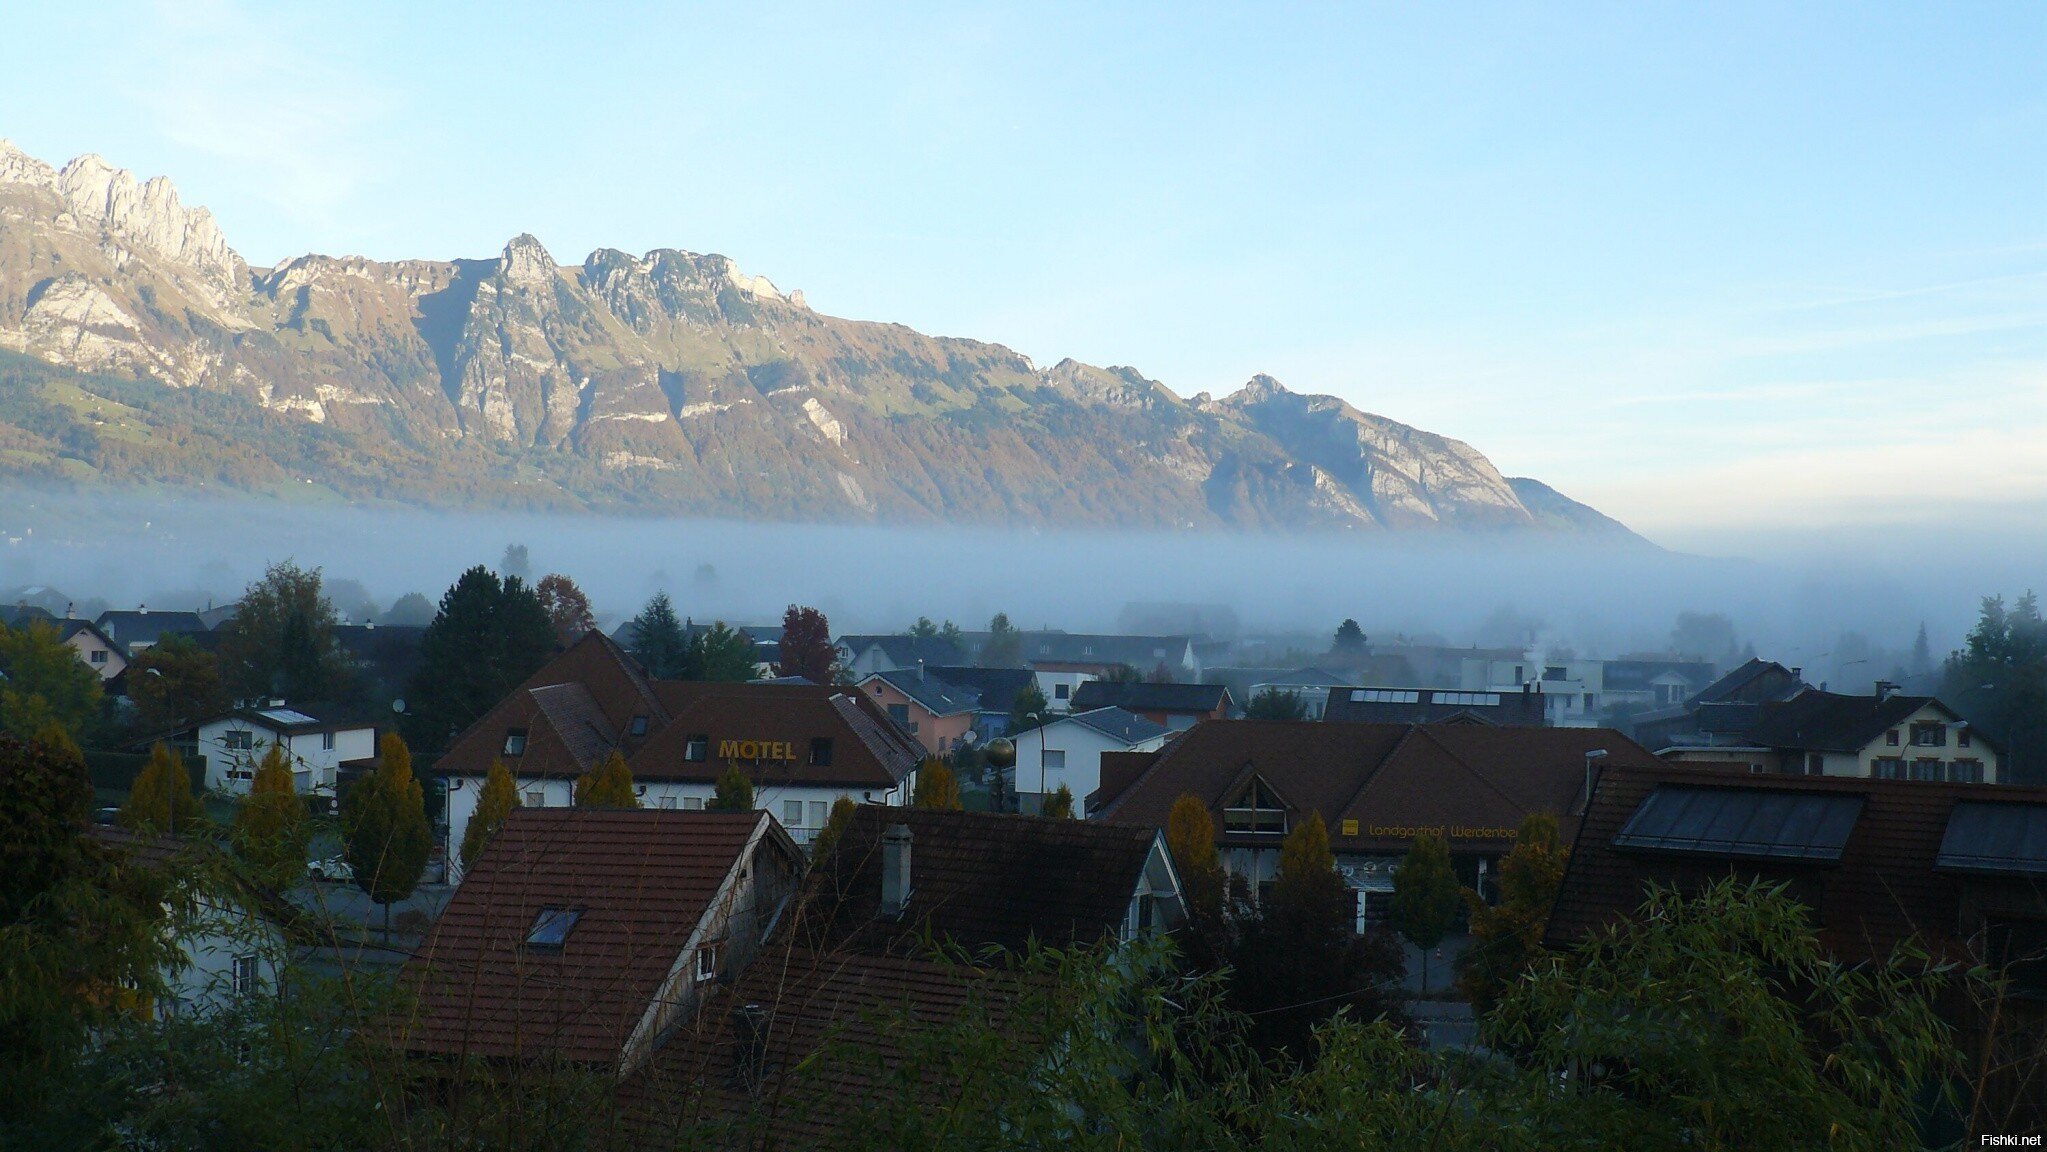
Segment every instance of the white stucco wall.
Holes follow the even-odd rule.
[[[1063,783],[1074,796],[1076,817],[1086,818],[1085,799],[1101,787],[1101,755],[1107,751],[1151,751],[1163,746],[1165,735],[1128,745],[1084,724],[1071,720],[1061,720],[1013,738],[1016,746],[1015,782],[1019,797],[1041,797],[1056,791]],[[1040,778],[1041,751],[1064,752],[1064,768],[1046,766]]]

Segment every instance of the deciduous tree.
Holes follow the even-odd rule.
[[[916,807],[932,809],[961,809],[962,803],[957,781],[951,769],[940,756],[926,756],[920,764],[913,802]]]
[[[501,760],[494,759],[478,796],[477,803],[466,828],[460,850],[460,859],[465,868],[471,867],[497,833],[512,810],[521,806],[522,802],[512,773]]]
[[[0,729],[25,740],[53,721],[63,726],[74,739],[84,739],[95,725],[103,696],[99,677],[60,637],[57,629],[45,621],[31,620],[25,628],[15,629],[0,625]]]
[[[822,685],[834,684],[837,678],[837,651],[832,641],[829,623],[825,615],[817,609],[790,604],[785,612],[780,647],[779,676],[800,676]]]
[[[290,760],[282,744],[270,744],[252,779],[250,791],[235,813],[229,830],[232,843],[256,880],[273,889],[284,889],[304,879],[310,831],[305,803],[298,793]]]
[[[1070,789],[1063,783],[1046,797],[1042,813],[1045,817],[1064,819],[1075,819],[1075,799]]]
[[[1274,686],[1268,686],[1254,695],[1246,707],[1245,718],[1256,720],[1301,720],[1306,718],[1306,707],[1298,691],[1282,689]]]
[[[1466,887],[1461,893],[1470,916],[1472,941],[1460,958],[1460,984],[1476,1010],[1483,1014],[1541,956],[1541,943],[1565,870],[1569,849],[1562,843],[1556,818],[1543,812],[1526,816],[1518,829],[1514,848],[1502,859],[1498,872],[1499,901],[1489,907],[1477,892]]]
[[[573,804],[578,807],[601,808],[637,808],[641,806],[636,791],[635,783],[623,754],[614,749],[589,772],[577,777],[573,787]]]
[[[535,594],[553,629],[557,646],[566,647],[586,633],[595,630],[597,626],[589,599],[569,576],[552,572],[541,579],[535,587]]]
[[[850,796],[842,794],[834,800],[825,825],[811,843],[811,856],[813,860],[821,860],[827,857],[841,838],[855,813],[856,805]]]
[[[174,835],[193,831],[203,818],[203,809],[192,791],[191,775],[182,757],[160,741],[152,747],[149,757],[135,779],[127,802],[118,816],[122,825],[132,830]]]
[[[1205,969],[1222,956],[1226,947],[1224,913],[1225,878],[1216,846],[1214,824],[1207,805],[1199,797],[1183,793],[1170,810],[1166,830],[1167,844],[1181,879],[1182,891],[1189,918],[1188,923],[1197,945],[1195,960]]]
[[[232,701],[223,682],[217,658],[188,637],[172,633],[131,659],[126,675],[129,699],[135,708],[137,728],[146,733],[160,733],[225,711]]]
[[[219,651],[223,677],[230,691],[238,697],[274,695],[295,702],[325,701],[345,697],[350,687],[352,667],[335,641],[336,611],[323,590],[321,569],[303,569],[287,560],[270,565],[262,578],[246,587],[232,621],[223,626]]]
[[[1453,922],[1460,903],[1459,889],[1446,843],[1440,836],[1427,834],[1416,837],[1405,859],[1394,869],[1390,916],[1394,929],[1423,952],[1422,991],[1428,992],[1428,952],[1442,942]]]
[[[414,775],[410,750],[398,733],[385,733],[379,744],[379,766],[344,793],[342,817],[347,840],[347,854],[356,885],[385,911],[385,933],[388,938],[391,904],[411,896],[421,878],[431,850],[431,831],[425,814],[422,787]]]
[[[1008,731],[1014,736],[1040,727],[1050,719],[1048,702],[1034,679],[1017,692],[1011,703]]]

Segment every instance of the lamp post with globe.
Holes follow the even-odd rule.
[[[1007,787],[1005,774],[1014,766],[1016,759],[1015,745],[1011,740],[999,737],[989,742],[984,749],[984,757],[991,770],[990,779],[990,806],[992,811],[1003,812],[1008,810],[1008,797],[1014,790]]]

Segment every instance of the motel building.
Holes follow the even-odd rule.
[[[768,811],[797,844],[806,845],[822,830],[832,805],[842,795],[864,804],[907,805],[924,749],[860,691],[801,683],[719,683],[654,681],[611,639],[592,632],[563,652],[463,733],[434,769],[447,783],[447,840],[451,879],[460,878],[459,849],[492,764],[501,761],[513,774],[523,808],[572,807],[574,782],[616,750],[625,756],[645,809],[702,810],[714,799],[717,779],[734,766],[753,784],[755,809]]]
[[[1314,814],[1322,816],[1340,869],[1357,896],[1358,929],[1387,915],[1396,868],[1418,835],[1430,832],[1445,836],[1460,882],[1492,900],[1499,860],[1511,850],[1521,820],[1540,811],[1557,817],[1566,844],[1571,840],[1597,770],[1606,765],[1658,766],[1655,756],[1615,730],[1582,728],[1495,727],[1480,723],[1414,725],[1242,720],[1204,722],[1157,751],[1104,754],[1101,790],[1088,802],[1089,819],[1164,827],[1177,798],[1190,793],[1208,803],[1224,868],[1262,896],[1275,880],[1286,833]]]

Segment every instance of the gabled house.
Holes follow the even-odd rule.
[[[907,803],[924,749],[862,691],[803,683],[654,681],[614,640],[593,631],[556,656],[460,735],[433,768],[448,781],[447,844],[460,845],[490,766],[500,760],[511,770],[526,807],[566,807],[572,802],[574,780],[616,750],[625,756],[648,808],[701,809],[715,794],[716,780],[730,765],[753,782],[756,806],[772,811],[799,842],[806,843],[822,828],[836,797],[890,804]],[[451,876],[459,880],[458,854],[450,853]]]
[[[1872,696],[1850,696],[1819,690],[1807,690],[1787,700],[1751,706],[1746,723],[1704,745],[1673,744],[1658,751],[1666,760],[1690,764],[1734,764],[1755,772],[1816,776],[1824,775],[1969,783],[2001,783],[2003,750],[1935,697],[1904,695],[1881,681]]]
[[[894,670],[873,673],[857,681],[855,686],[879,704],[890,718],[932,755],[950,755],[974,729],[981,710],[981,696],[977,690],[956,686],[920,668],[912,670]]]
[[[56,617],[38,608],[19,607],[0,610],[0,624],[20,631],[34,627],[52,628],[61,642],[73,649],[79,660],[93,670],[104,684],[120,675],[128,666],[128,658],[121,648],[92,622],[80,619]]]
[[[400,1027],[401,1044],[410,1052],[457,1061],[563,1061],[622,1076],[638,1068],[671,1032],[717,998],[744,972],[797,888],[803,854],[767,813],[562,808],[513,810],[403,971],[418,1005]]]
[[[1084,712],[1106,707],[1115,707],[1144,717],[1173,731],[1185,730],[1205,720],[1227,719],[1236,704],[1225,685],[1200,684],[1094,681],[1083,685],[1074,695],[1073,711]]]
[[[890,1026],[893,1013],[939,1024],[970,1010],[998,1022],[1021,991],[1007,961],[987,950],[1119,944],[1172,928],[1184,918],[1178,875],[1156,829],[948,810],[860,807],[831,852],[816,862],[798,907],[744,974],[621,1089],[625,1110],[653,1145],[688,1146],[695,1137],[677,1119],[727,1125],[731,1147],[817,1147],[842,1134],[850,1102],[889,1086],[899,1038]],[[934,955],[932,943],[957,950],[951,962]]]
[[[856,683],[874,673],[915,669],[920,666],[962,665],[968,663],[967,654],[952,642],[941,637],[919,637],[906,634],[847,634],[835,640],[840,666]]]
[[[139,652],[152,646],[168,633],[199,634],[211,631],[198,613],[183,611],[152,611],[143,606],[133,611],[104,611],[94,623],[105,637],[117,644],[130,660]]]
[[[1309,815],[1320,815],[1349,886],[1359,894],[1359,923],[1382,914],[1391,892],[1393,869],[1422,832],[1445,837],[1462,883],[1490,896],[1491,877],[1525,817],[1539,812],[1555,816],[1568,837],[1583,809],[1593,766],[1602,762],[1657,767],[1657,758],[1616,731],[1584,728],[1500,727],[1473,724],[1395,725],[1241,720],[1201,724],[1149,753],[1104,754],[1102,787],[1088,800],[1089,818],[1163,828],[1177,799],[1191,793],[1208,805],[1225,869],[1261,892],[1275,880],[1284,836]]]
[[[289,946],[289,928],[295,913],[281,900],[251,891],[172,892],[171,899],[183,908],[175,918],[166,909],[165,933],[175,932],[179,961],[164,973],[166,997],[148,1006],[155,1017],[202,1014],[230,1006],[243,997],[275,993],[279,971]],[[175,888],[194,874],[219,875],[221,870],[209,866],[208,855],[216,850],[211,844],[171,836],[137,833],[115,826],[93,824],[87,833],[97,845],[127,863],[159,873]]]
[[[324,706],[291,706],[275,699],[258,706],[239,708],[188,725],[174,732],[139,740],[134,747],[145,748],[161,740],[206,760],[205,789],[229,795],[247,795],[258,767],[274,744],[285,749],[299,794],[330,803],[335,797],[342,762],[373,757],[379,732],[375,723],[343,708]]]
[[[1164,725],[1120,708],[1107,707],[1070,714],[1015,736],[1015,791],[1022,811],[1039,812],[1045,797],[1065,786],[1074,797],[1074,816],[1087,817],[1087,798],[1101,787],[1101,759],[1105,753],[1148,752],[1161,747],[1171,734]]]
[[[1047,687],[1044,678],[1025,668],[984,668],[966,665],[942,665],[926,668],[929,674],[961,689],[977,693],[979,700],[975,729],[982,737],[991,738],[1005,734],[1018,697],[1026,688],[1036,685],[1054,712],[1065,711],[1070,702],[1072,684],[1068,684],[1063,699],[1053,700],[1056,685]]]
[[[1119,667],[1133,669],[1141,675],[1149,675],[1162,666],[1175,676],[1198,681],[1204,668],[1193,637],[1181,635],[1157,636],[1070,633],[1053,631],[1027,631],[1020,634],[1020,658],[1035,670],[1080,673],[1097,678],[1113,675]]]
[[[1814,689],[1803,680],[1801,669],[1752,658],[1722,676],[1680,704],[1641,712],[1634,716],[1630,728],[1637,740],[1652,748],[1743,743],[1745,730],[1752,726],[1764,705],[1785,702]]]

